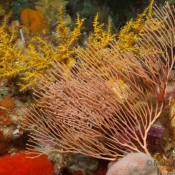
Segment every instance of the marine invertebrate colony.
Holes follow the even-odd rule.
[[[20,86],[20,90],[22,91],[32,87],[39,79],[49,69],[51,65],[50,63],[55,59],[59,62],[64,64],[73,65],[75,64],[75,60],[73,56],[74,52],[74,47],[78,42],[78,40],[81,35],[81,29],[84,20],[77,16],[76,25],[72,32],[69,27],[68,27],[64,17],[65,14],[62,6],[60,6],[58,15],[60,22],[55,33],[56,42],[55,45],[50,41],[46,41],[38,36],[29,37],[25,32],[25,28],[18,31],[13,22],[9,27],[8,24],[8,17],[5,16],[1,26],[0,27],[0,38],[2,42],[0,44],[0,56],[1,54],[0,63],[0,77],[4,77],[6,76],[11,77],[15,77],[17,81],[16,83]],[[47,34],[48,30],[46,21],[45,17],[43,13],[39,11],[35,11],[29,8],[26,8],[22,11],[21,16],[23,23],[27,25],[31,29],[34,34]]]
[[[142,39],[137,42],[137,46],[139,51],[139,56],[131,52],[122,53],[117,42],[111,43],[109,48],[103,48],[99,49],[94,45],[88,45],[87,49],[81,48],[76,49],[77,56],[80,60],[72,69],[70,74],[66,73],[59,64],[53,62],[53,68],[49,75],[42,79],[35,90],[36,97],[39,98],[38,104],[33,106],[28,112],[28,116],[26,120],[26,125],[32,131],[29,149],[36,149],[41,152],[48,153],[53,151],[64,152],[71,152],[80,153],[102,159],[115,160],[130,152],[138,152],[142,151],[150,155],[147,143],[147,139],[148,133],[151,127],[159,117],[164,107],[166,100],[166,90],[175,60],[173,47],[175,38],[175,8],[170,8],[168,4],[162,9],[155,7],[155,14],[147,20],[141,35]]]
[[[135,48],[136,41],[140,39],[140,32],[141,34],[143,27],[144,29],[144,24],[147,18],[149,18],[150,15],[151,17],[152,11],[152,7],[154,3],[154,0],[151,0],[150,3],[150,4],[138,17],[136,21],[132,21],[134,20],[132,19],[123,27],[119,33],[118,39],[119,41],[119,45],[120,49],[124,51],[126,50],[130,50],[136,53],[137,51],[138,53],[136,46]]]
[[[22,152],[19,152],[12,156],[13,155],[7,155],[0,157],[0,174],[7,175],[5,174],[22,175],[53,175],[53,166],[49,160],[48,160],[46,155],[39,156],[38,158],[32,159],[28,158],[26,154]]]
[[[30,8],[24,8],[20,15],[21,17],[21,21],[22,19],[23,24],[30,28],[33,33],[37,35],[42,33],[43,31],[43,34],[49,33],[48,32],[47,20],[45,16],[42,12],[38,10],[34,10]]]

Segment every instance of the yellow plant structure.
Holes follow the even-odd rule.
[[[17,84],[22,88],[19,90],[24,90],[35,84],[43,74],[45,74],[47,70],[50,66],[50,64],[54,56],[54,52],[52,49],[51,45],[40,38],[38,37],[33,37],[35,38],[31,38],[31,40],[25,52],[21,54],[17,61],[16,71],[20,70],[20,72],[17,72],[19,76],[20,76],[22,81],[21,82]],[[9,75],[11,74],[10,69],[8,73]],[[15,71],[14,67],[12,67],[13,71]]]
[[[16,36],[13,33],[14,37],[12,37],[12,32],[11,34],[11,40],[9,44],[8,39],[8,37],[4,38],[4,40],[3,44],[0,44],[1,62],[0,67],[1,65],[0,74],[1,77],[6,76],[11,76],[16,77],[18,78],[18,82],[17,82],[20,87],[21,92],[22,91],[28,88],[36,83],[36,82],[39,78],[41,76],[45,73],[49,66],[54,53],[52,51],[50,45],[38,37],[35,37],[31,39],[29,43],[27,48],[24,50],[16,47],[18,42],[14,44],[12,44],[13,38]],[[1,26],[0,33],[3,32]],[[3,35],[1,35],[1,38],[3,38]]]
[[[0,6],[0,16],[3,16],[5,13],[5,11],[1,5]]]
[[[65,19],[64,18],[64,11],[63,6],[60,6],[58,15],[59,17],[59,23],[56,30],[56,37],[58,41],[58,46],[55,48],[57,53],[55,57],[55,58],[58,62],[63,63],[71,67],[74,65],[75,61],[76,60],[72,57],[75,52],[74,48],[77,44],[77,42],[79,38],[81,35],[81,28],[85,19],[80,19],[80,17],[81,16],[77,15],[76,23],[76,27],[75,27],[72,32],[69,27],[68,27]]]
[[[8,31],[7,28],[7,26],[8,18],[5,16],[3,20],[2,25],[0,27],[0,59],[0,75],[4,74],[8,67],[10,62],[16,60],[14,59],[18,56],[19,52],[17,54],[16,45],[11,44],[16,40],[17,35],[17,31],[16,31],[14,26],[13,25],[8,27]]]
[[[146,20],[150,17],[152,13],[152,9],[154,1],[155,0],[151,0],[150,4],[142,13],[138,15],[137,19],[135,21],[132,19],[128,22],[126,24],[121,30],[118,36],[118,43],[121,50],[125,51],[129,50],[135,52],[133,53],[137,53],[138,52],[136,47],[135,46],[136,43],[139,39],[140,41],[140,36],[144,27],[145,23]]]
[[[63,65],[63,69],[69,71],[71,67],[75,64],[75,60],[72,55],[75,53],[74,48],[77,43],[79,37],[80,37],[81,33],[80,31],[84,20],[77,16],[76,27],[71,31],[67,25],[66,21],[64,19],[64,12],[62,6],[60,6],[59,15],[58,13],[59,19],[59,24],[56,31],[57,43],[56,45],[53,44],[44,40],[38,36],[30,37],[26,42],[24,35],[24,29],[20,29],[20,31],[12,24],[9,26],[7,23],[8,17],[4,17],[4,21],[0,27],[0,71],[0,77],[9,76],[16,77],[17,83],[20,87],[20,91],[26,90],[34,85],[38,81],[41,76],[47,72],[51,65],[51,62],[55,59]],[[22,42],[23,43],[22,47],[18,44]],[[37,31],[41,31],[34,28]]]
[[[97,20],[99,20],[99,16],[98,13],[97,13],[94,19],[93,24],[94,32],[90,35],[88,39],[88,43],[92,43],[99,47],[105,48],[105,47],[109,45],[110,41],[114,40],[114,39],[116,35],[111,33],[112,23],[112,21],[110,17],[108,17],[108,23],[107,30],[103,30],[104,24],[105,23],[99,24],[101,23]]]
[[[38,10],[43,12],[46,16],[48,24],[48,26],[52,27],[58,23],[59,22],[58,11],[58,10],[61,5],[64,9],[65,7],[68,3],[68,1],[64,0],[38,0],[35,4],[35,8]],[[69,15],[65,15],[66,19],[70,19]]]
[[[39,76],[43,74],[48,67],[51,61],[52,56],[55,52],[52,52],[51,45],[41,39],[42,38],[37,37],[33,37],[29,42],[27,48],[18,48],[19,43],[22,40],[18,40],[17,37],[19,37],[18,32],[20,32],[16,29],[15,25],[11,24],[10,27],[7,23],[8,19],[9,18],[5,16],[2,24],[0,27],[0,77],[8,76],[17,77],[19,80],[18,85],[19,83],[20,89],[21,90],[25,90],[25,89],[30,87],[31,86],[38,80]]]
[[[111,30],[112,26],[112,21],[110,17],[109,16],[108,21],[107,30],[104,29],[104,23],[100,23],[99,21],[99,17],[98,12],[94,18],[93,25],[93,33],[91,33],[86,44],[86,48],[80,47],[76,48],[76,53],[79,59],[80,58],[84,63],[84,67],[88,67],[87,68],[91,65],[89,65],[90,62],[94,64],[99,71],[100,73],[97,75],[95,76],[101,76],[101,77],[105,76],[109,81],[109,72],[107,72],[103,64],[102,65],[100,60],[99,62],[99,58],[102,59],[98,56],[93,58],[97,59],[95,60],[91,60],[91,56],[90,55],[92,51],[92,50],[88,48],[91,48],[93,45],[94,50],[93,51],[95,51],[96,49],[97,56],[100,49],[103,50],[108,50],[108,46],[111,44],[109,43],[115,40],[115,38],[116,34],[112,34]],[[104,55],[103,55],[103,59],[109,59]],[[87,56],[86,54],[88,53],[89,55]],[[86,60],[83,59],[86,58]],[[81,54],[84,53],[83,55]]]

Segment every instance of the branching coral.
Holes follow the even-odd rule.
[[[5,35],[1,35],[1,39],[2,37],[7,36],[2,43],[1,51],[2,57],[0,76],[18,76],[20,80],[18,83],[20,86],[22,91],[23,90],[27,88],[28,88],[35,83],[38,79],[46,70],[49,66],[52,58],[54,54],[54,51],[52,51],[51,46],[40,38],[36,37],[32,38],[28,45],[27,49],[24,52],[22,49],[18,49],[16,46],[17,42],[16,44],[12,44],[13,42],[12,43],[13,38],[10,40],[7,39],[8,35],[6,32]],[[6,50],[4,50],[4,47],[6,47]],[[11,37],[14,35],[10,35]],[[6,43],[9,42],[8,44]]]
[[[0,61],[1,59],[0,66],[0,74],[3,74],[6,69],[8,66],[8,62],[11,62],[11,60],[15,60],[15,57],[19,55],[16,50],[16,45],[12,43],[16,42],[15,41],[17,36],[17,32],[14,26],[13,25],[7,28],[7,23],[8,19],[9,18],[5,17],[3,23],[0,28],[0,41],[1,39],[0,46]]]
[[[155,0],[151,0],[150,4],[138,17],[135,21],[132,19],[128,22],[126,24],[121,30],[119,34],[118,39],[119,46],[123,51],[130,50],[136,53],[137,52],[138,54],[138,51],[134,44],[138,43],[136,42],[141,39],[140,36],[145,24],[145,22],[152,14],[152,8],[154,1]]]
[[[74,53],[75,53],[74,48],[75,47],[78,40],[81,35],[81,28],[85,19],[80,19],[80,17],[81,16],[77,15],[76,23],[76,27],[72,30],[74,31],[70,31],[70,29],[67,25],[67,23],[64,17],[64,10],[62,6],[60,6],[59,11],[59,15],[58,13],[59,19],[59,23],[56,30],[56,37],[58,41],[58,47],[56,48],[57,54],[55,57],[55,58],[58,62],[63,63],[70,66],[70,67],[74,65],[75,64],[75,60],[72,57]]]
[[[59,64],[53,64],[54,69],[42,80],[35,90],[36,97],[39,98],[38,104],[33,106],[28,112],[28,117],[26,119],[26,125],[32,132],[29,146],[29,150],[36,149],[42,152],[49,153],[50,151],[67,152],[75,152],[103,159],[114,160],[130,152],[138,152],[142,151],[150,155],[147,143],[148,132],[153,124],[159,117],[164,107],[166,96],[166,91],[171,72],[175,62],[174,52],[175,26],[175,10],[166,5],[163,9],[155,8],[155,16],[146,21],[141,41],[139,41],[137,46],[143,59],[139,59],[139,57],[132,52],[123,53],[116,42],[111,43],[109,48],[104,49],[96,49],[93,44],[86,49],[80,48],[76,52],[80,61],[72,69],[70,75],[63,71]],[[153,21],[161,21],[162,25],[158,30],[154,30],[149,26],[153,24]],[[152,48],[156,52],[144,52],[147,47]],[[50,79],[55,79],[55,81],[50,82]],[[45,149],[46,144],[49,149]]]
[[[94,31],[89,37],[88,39],[88,43],[90,43],[94,44],[99,47],[103,47],[103,48],[107,47],[112,40],[114,40],[114,39],[116,35],[111,33],[112,23],[112,21],[110,17],[108,18],[108,22],[107,31],[103,30],[104,24],[100,24],[98,20],[99,20],[99,16],[97,13],[94,19],[93,25]]]
[[[61,5],[62,6],[64,10],[65,8],[65,7],[68,3],[68,1],[64,0],[38,0],[35,4],[36,9],[42,11],[46,16],[48,23],[49,26],[52,27],[59,22],[58,12]],[[71,18],[67,15],[66,18],[67,19]]]
[[[72,32],[65,21],[63,8],[64,7],[60,6],[59,14],[60,22],[58,26],[56,32],[58,41],[55,46],[51,43],[44,40],[37,36],[33,37],[26,41],[23,33],[23,29],[20,29],[21,34],[21,40],[16,39],[19,37],[19,32],[12,23],[10,27],[7,24],[7,18],[5,18],[0,29],[0,37],[1,41],[0,46],[0,56],[1,54],[0,62],[1,60],[0,67],[0,77],[7,76],[11,76],[15,77],[18,81],[17,83],[20,87],[21,91],[31,87],[37,82],[42,75],[46,73],[46,71],[51,67],[51,62],[55,59],[61,63],[69,65],[70,67],[75,64],[75,60],[72,56],[74,53],[74,47],[80,36],[82,32],[80,32],[84,19],[80,19],[79,15],[77,18],[76,26]],[[44,30],[45,24],[41,25],[38,24],[35,17],[36,14],[30,13],[34,15],[29,18],[24,14],[26,22],[31,27],[33,27],[33,32],[37,34],[43,30]],[[36,17],[43,17],[40,13],[36,11],[37,15]],[[19,47],[19,42],[23,42],[23,47]],[[27,8],[27,13],[32,10]],[[66,67],[63,66],[63,69],[66,69]]]

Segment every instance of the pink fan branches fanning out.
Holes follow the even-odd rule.
[[[79,48],[76,51],[79,60],[69,73],[63,71],[58,63],[53,63],[53,70],[35,87],[35,94],[37,98],[37,104],[31,107],[27,112],[26,125],[31,132],[31,138],[28,147],[29,151],[35,149],[41,152],[47,153],[52,151],[80,153],[102,159],[114,160],[130,152],[138,152],[143,151],[149,155],[149,151],[147,145],[147,138],[150,128],[160,115],[163,109],[165,100],[165,93],[174,63],[174,53],[173,49],[175,36],[175,27],[174,8],[171,10],[167,4],[163,9],[155,8],[155,12],[153,17],[148,19],[146,23],[139,42],[136,44],[140,54],[136,55],[131,52],[122,53],[116,42],[111,43],[110,48],[102,49],[98,49],[93,45],[87,45],[87,49]]]

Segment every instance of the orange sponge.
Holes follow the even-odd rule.
[[[27,158],[25,153],[21,152],[20,152],[13,155],[5,155],[1,157],[0,158],[0,175],[54,175],[53,170],[53,166],[49,160],[48,160],[46,155],[42,155],[36,158],[30,159],[32,158]]]
[[[40,11],[38,10],[34,10],[30,8],[24,8],[20,15],[22,22],[25,26],[29,27],[33,33],[37,35],[43,33],[41,32],[45,33],[43,34],[48,33],[48,29],[47,22],[45,15]]]

